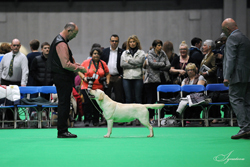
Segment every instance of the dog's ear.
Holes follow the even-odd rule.
[[[104,92],[101,92],[99,96],[98,100],[101,101],[104,99]]]

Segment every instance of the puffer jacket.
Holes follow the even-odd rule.
[[[47,60],[44,55],[40,55],[40,56],[35,57],[32,62],[31,66],[31,70],[30,71],[33,78],[36,86],[44,86],[53,85],[53,78],[52,74],[47,68]]]
[[[120,62],[122,69],[123,67],[123,78],[126,79],[141,79],[143,78],[143,74],[142,67],[145,60],[145,52],[143,50],[139,50],[139,48],[136,53],[135,53],[133,57],[129,51],[129,50],[124,51],[121,57],[121,64]]]
[[[170,62],[169,61],[167,56],[163,50],[162,49],[159,55],[159,56],[155,53],[154,49],[152,49],[149,51],[148,58],[148,64],[146,67],[146,72],[144,80],[144,83],[161,83],[160,74],[162,71],[164,74],[165,78],[167,82],[170,81],[170,77],[168,72],[171,66]]]

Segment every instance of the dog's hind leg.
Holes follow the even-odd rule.
[[[139,120],[143,125],[149,129],[150,133],[147,137],[153,137],[154,135],[153,131],[153,127],[150,125],[149,120],[144,118],[142,119],[139,118]]]
[[[105,138],[109,138],[112,132],[113,122],[113,120],[107,120],[107,123],[108,131],[106,135],[104,135]]]

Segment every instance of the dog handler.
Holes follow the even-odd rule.
[[[48,61],[50,67],[53,74],[53,78],[57,91],[59,101],[58,106],[58,121],[57,126],[58,134],[57,138],[76,138],[78,135],[72,134],[68,130],[67,120],[69,116],[70,108],[70,99],[72,88],[74,85],[74,72],[80,72],[85,73],[86,69],[79,64],[75,62],[71,51],[67,43],[74,38],[75,38],[78,32],[78,26],[72,22],[71,23],[66,24],[63,31],[55,37],[51,45]]]

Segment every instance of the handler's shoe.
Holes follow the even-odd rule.
[[[250,136],[250,131],[247,131],[241,130],[235,135],[231,136],[231,139],[238,139],[248,137]]]
[[[72,134],[69,132],[65,132],[61,134],[58,134],[57,138],[77,138],[77,135],[73,134]]]

